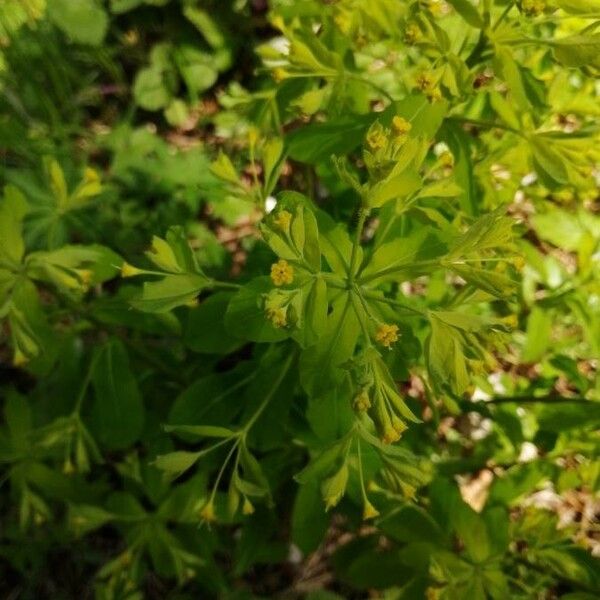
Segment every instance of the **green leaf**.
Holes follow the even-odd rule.
[[[353,244],[347,231],[341,223],[336,223],[328,214],[323,211],[318,211],[316,215],[318,225],[320,250],[333,272],[342,275],[348,273]],[[362,249],[358,248],[358,253],[359,265],[362,258]]]
[[[235,435],[234,431],[225,427],[209,425],[165,425],[164,428],[167,432],[183,433],[202,438],[204,437],[213,438],[229,438]]]
[[[552,40],[552,46],[554,58],[563,65],[569,67],[600,67],[600,32],[593,34],[578,34],[562,38]]]
[[[200,292],[211,284],[204,275],[189,273],[168,275],[158,281],[144,283],[142,295],[131,301],[132,306],[143,312],[153,312],[157,313],[166,312],[180,306],[193,304]]]
[[[550,570],[561,578],[585,587],[596,592],[600,592],[600,571],[598,567],[598,559],[582,548],[574,546],[568,546],[566,547],[550,547],[537,550],[533,553],[537,563]]]
[[[151,248],[145,253],[148,259],[161,269],[170,273],[202,273],[195,256],[190,246],[182,226],[172,226],[166,233],[165,239],[155,236],[153,237]]]
[[[527,322],[526,339],[521,358],[525,362],[536,362],[542,358],[549,346],[553,321],[552,313],[537,306],[533,306]]]
[[[569,174],[565,162],[557,150],[542,135],[534,135],[529,138],[532,155],[533,165],[539,175],[545,178],[551,182],[565,184],[569,182]]]
[[[327,510],[337,505],[345,493],[348,480],[349,472],[348,463],[344,462],[338,471],[333,475],[324,481],[321,486],[321,493]]]
[[[446,543],[445,535],[433,518],[425,509],[410,504],[392,510],[382,518],[378,520],[378,526],[385,533],[395,540],[404,543],[426,541],[429,543],[441,545]]]
[[[301,484],[307,484],[311,482],[319,482],[329,474],[340,468],[342,463],[345,459],[352,438],[349,436],[344,436],[323,450],[317,452],[308,465],[295,475],[295,480]]]
[[[286,138],[289,156],[295,160],[311,164],[329,160],[332,155],[342,155],[348,153],[360,145],[373,119],[369,114],[364,116],[344,117],[333,118],[324,123],[314,123],[298,129],[288,134]]]
[[[17,266],[21,263],[25,249],[21,228],[23,219],[28,211],[28,206],[24,196],[17,188],[11,185],[7,185],[4,189],[4,197],[0,204],[0,259],[9,263],[13,266]]]
[[[408,169],[400,173],[393,175],[371,187],[366,196],[366,202],[370,208],[379,208],[387,202],[394,199],[399,201],[413,193],[421,187],[421,178],[416,170]]]
[[[426,351],[428,370],[434,380],[441,389],[448,388],[455,394],[459,396],[466,391],[470,382],[465,361],[462,338],[453,328],[447,325],[433,313],[430,313],[430,319],[431,331],[426,343]]]
[[[547,462],[534,461],[529,463],[520,464],[509,468],[501,477],[495,479],[490,490],[489,501],[492,503],[505,504],[511,504],[516,502],[525,495],[528,494],[543,482],[551,478],[556,469],[555,466]]]
[[[146,110],[153,111],[168,107],[173,98],[176,88],[170,78],[165,76],[162,70],[153,66],[139,70],[136,76],[133,87],[133,93],[135,101],[138,105]]]
[[[203,300],[198,307],[191,309],[188,313],[187,322],[184,332],[184,344],[195,352],[213,354],[229,354],[241,346],[240,340],[230,335],[225,325],[224,319],[232,294],[228,292],[219,292]]]
[[[493,295],[503,299],[512,294],[516,286],[516,282],[504,274],[490,269],[485,269],[466,264],[452,263],[450,267],[455,273],[459,275],[467,282]]]
[[[538,425],[540,430],[544,431],[557,432],[557,433],[574,429],[583,429],[592,430],[598,427],[600,420],[600,402],[593,401],[574,403],[564,402],[548,403],[544,404],[537,416]]]
[[[302,385],[308,394],[315,397],[322,396],[341,383],[347,376],[347,372],[340,367],[352,356],[359,334],[359,326],[356,315],[352,307],[350,294],[342,294],[332,305],[332,311],[327,319],[327,323],[317,344],[306,350],[302,353],[300,363],[300,378]]]
[[[108,18],[106,13],[96,0],[47,0],[49,19],[75,42],[95,46],[100,46],[104,39],[108,26]]]
[[[527,111],[531,108],[521,71],[513,56],[512,51],[506,47],[496,46],[495,53],[496,67],[508,86],[512,98],[520,110]]]
[[[266,318],[264,306],[264,297],[272,288],[272,283],[269,277],[259,277],[254,279],[233,295],[225,315],[225,325],[228,332],[237,338],[260,342],[269,342],[280,341],[290,336],[290,331],[282,328],[277,328]]]
[[[449,4],[460,14],[467,23],[473,27],[480,29],[483,29],[485,24],[475,7],[467,0],[448,0]]]
[[[157,456],[154,463],[157,468],[170,474],[173,476],[178,477],[194,465],[199,459],[202,456],[203,452],[176,451],[168,454]]]
[[[144,425],[144,407],[135,376],[130,370],[128,354],[120,341],[112,340],[101,348],[95,362],[92,378],[95,396],[91,411],[90,424],[100,442],[106,447],[112,449],[121,449],[129,446],[139,439]]]
[[[360,279],[365,282],[372,281],[379,283],[388,280],[404,280],[412,276],[417,276],[430,270],[432,265],[421,265],[415,264],[422,260],[428,260],[444,254],[446,247],[445,243],[439,239],[437,232],[430,228],[424,226],[410,233],[405,237],[401,237],[379,246],[369,258],[360,274]]]
[[[511,218],[504,216],[504,207],[499,208],[481,217],[461,236],[452,244],[448,258],[450,259],[470,255],[474,253],[480,253],[487,250],[507,247],[512,241],[512,229],[514,222]]]
[[[237,401],[237,395],[245,388],[255,375],[254,371],[255,365],[251,362],[243,362],[230,371],[212,373],[199,378],[181,392],[174,400],[168,415],[167,421],[171,424],[181,425],[220,424],[227,423],[234,418],[241,407]]]
[[[291,538],[303,553],[307,554],[316,550],[326,533],[329,523],[329,518],[324,508],[320,491],[320,487],[317,481],[312,481],[299,487],[295,499],[292,511],[291,526]]]
[[[78,504],[76,505],[69,505],[69,511],[68,520],[71,524],[77,536],[81,536],[97,529],[114,520],[117,516],[101,507],[87,504]]]

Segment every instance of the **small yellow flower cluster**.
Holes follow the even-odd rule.
[[[509,327],[514,328],[518,327],[518,319],[517,315],[512,314],[507,316],[500,319],[503,323]]]
[[[273,282],[276,286],[280,286],[292,283],[294,278],[294,271],[292,266],[284,259],[281,259],[272,265],[270,275]]]
[[[541,14],[545,11],[546,7],[546,2],[543,0],[522,0],[521,6],[523,13],[529,16],[535,17]]]
[[[276,328],[284,328],[287,324],[287,312],[285,308],[281,307],[275,308],[267,308],[266,313],[267,317]]]
[[[363,389],[355,398],[353,403],[354,409],[358,412],[364,412],[368,410],[371,406],[371,404],[367,390]]]
[[[424,93],[430,102],[441,100],[441,92],[439,88],[435,83],[433,75],[427,71],[423,71],[418,74],[416,78],[416,87]]]
[[[392,127],[395,134],[399,137],[403,137],[409,133],[412,128],[412,124],[401,116],[395,115],[392,120]]]
[[[88,269],[76,269],[77,276],[78,276],[83,287],[87,288],[91,282],[93,276],[93,272]]]
[[[367,520],[375,518],[380,514],[378,510],[374,507],[368,499],[365,499],[363,510],[363,520]]]
[[[126,262],[124,262],[121,268],[120,276],[124,278],[133,277],[142,274],[144,271]]]
[[[440,163],[442,167],[450,169],[454,167],[454,155],[449,151],[444,151],[439,157]]]
[[[426,3],[429,11],[434,17],[441,17],[449,13],[450,9],[448,4],[442,0],[430,0]]]
[[[213,501],[209,500],[202,508],[199,513],[200,518],[207,523],[211,523],[216,521],[216,515]]]
[[[381,324],[378,330],[375,335],[376,341],[385,347],[390,348],[392,344],[396,342],[399,338],[398,330],[398,326],[394,324]]]
[[[21,367],[28,363],[29,360],[27,356],[18,348],[16,348],[14,353],[13,362],[13,366],[16,367]]]
[[[279,83],[283,81],[289,77],[289,73],[284,69],[280,67],[275,67],[272,72],[272,76],[275,82]]]
[[[247,497],[244,497],[244,501],[242,511],[243,515],[250,515],[254,513],[255,509],[253,505],[248,499]]]
[[[422,91],[425,91],[433,87],[434,83],[432,75],[429,72],[423,71],[417,75],[415,82],[418,89]]]
[[[66,475],[70,475],[74,473],[75,471],[75,467],[72,462],[70,458],[67,458],[64,463],[63,466],[63,473]]]
[[[421,37],[421,31],[417,24],[413,23],[408,23],[405,29],[404,38],[404,42],[408,45],[412,45],[416,43]]]
[[[522,271],[525,266],[526,262],[524,258],[525,257],[519,256],[512,258],[512,262],[514,266],[517,271]]]
[[[392,428],[390,428],[385,430],[385,431],[381,437],[381,441],[385,444],[391,444],[399,440],[401,436],[399,432]]]
[[[371,127],[368,132],[366,138],[366,142],[370,149],[374,151],[382,149],[386,147],[387,143],[387,136],[384,129],[381,127]]]
[[[280,210],[273,219],[273,223],[282,231],[286,234],[289,230],[292,218],[292,214],[285,210]]]

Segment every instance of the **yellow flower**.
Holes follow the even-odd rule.
[[[411,45],[420,39],[421,35],[421,31],[419,27],[414,23],[408,23],[405,30],[404,40],[407,45]]]
[[[267,308],[266,313],[267,317],[276,328],[282,328],[287,325],[286,310],[280,306],[276,308]]]
[[[282,231],[288,233],[292,218],[292,214],[285,210],[280,210],[273,220],[274,224]]]
[[[395,442],[399,440],[401,436],[394,428],[390,427],[390,428],[386,429],[384,433],[381,437],[381,441],[385,444],[390,444]]]
[[[371,404],[367,390],[363,389],[355,398],[353,403],[354,407],[357,412],[364,412],[368,410],[371,406]]]
[[[429,90],[434,86],[434,81],[432,75],[428,72],[422,72],[417,75],[416,80],[416,85],[419,90],[424,91]]]
[[[454,166],[454,157],[452,153],[448,151],[444,151],[439,157],[440,163],[442,167],[447,168],[453,168]]]
[[[245,497],[244,500],[242,511],[244,515],[250,515],[254,513],[255,509],[251,502],[249,501],[247,497]]]
[[[546,8],[546,4],[544,0],[522,0],[521,6],[522,10],[526,15],[531,16],[537,16],[544,12]]]
[[[86,167],[84,171],[84,181],[87,183],[99,182],[100,178],[96,170],[90,167]]]
[[[93,271],[86,269],[78,269],[76,272],[83,286],[87,287],[90,283],[92,279],[93,275]]]
[[[398,326],[394,324],[381,324],[377,332],[375,337],[377,342],[384,346],[388,348],[399,339],[398,330]]]
[[[214,508],[214,504],[212,500],[209,500],[204,506],[201,510],[199,514],[201,519],[206,522],[209,523],[216,521],[216,516]]]
[[[516,315],[512,314],[507,316],[500,319],[503,323],[509,327],[514,328],[518,327],[518,318]]]
[[[401,116],[394,116],[392,120],[392,127],[395,133],[399,136],[403,136],[409,132],[412,128],[412,124]]]
[[[514,267],[519,271],[520,271],[524,268],[526,263],[525,259],[521,256],[520,256],[513,258],[512,262],[513,262]]]
[[[289,73],[284,69],[280,67],[277,67],[273,69],[272,76],[275,82],[279,83],[280,82],[288,78],[289,77]]]
[[[121,268],[121,277],[125,278],[132,277],[139,275],[144,273],[144,271],[126,262],[124,262]]]
[[[252,126],[248,128],[248,137],[249,145],[253,147],[254,146],[255,146],[258,140],[259,133],[257,128]]]
[[[368,499],[365,499],[365,503],[363,509],[363,520],[367,520],[375,518],[380,514],[378,510],[374,507]]]
[[[366,137],[366,142],[370,149],[374,151],[385,148],[387,144],[387,135],[385,130],[380,123],[376,122],[369,128]]]
[[[442,95],[439,86],[438,88],[437,86],[433,88],[425,91],[425,94],[429,101],[433,103],[434,102],[439,101],[442,97]]]
[[[28,363],[29,358],[18,348],[16,348],[15,351],[13,359],[13,366],[16,367],[21,367]]]
[[[280,286],[293,283],[294,273],[293,268],[285,259],[281,259],[276,263],[271,266],[271,271],[270,275],[273,282],[276,286]]]

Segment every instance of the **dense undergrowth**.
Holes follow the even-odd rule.
[[[430,600],[593,599],[600,595],[599,536],[600,164],[600,5],[596,0],[450,1],[350,0],[2,0],[0,9],[0,392],[4,419],[0,431],[0,595],[16,599],[266,598]]]

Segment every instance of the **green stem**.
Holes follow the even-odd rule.
[[[361,238],[362,233],[366,219],[369,213],[368,209],[362,206],[359,209],[359,217],[350,260],[349,280],[352,282],[356,273],[357,267],[356,263],[358,258],[358,250],[360,246]]]
[[[541,397],[531,396],[522,396],[500,397],[492,398],[483,402],[486,404],[505,404],[509,403],[524,404],[532,404],[539,403],[550,404],[565,403],[588,404],[593,402],[582,397],[573,397],[573,398],[551,395]]]
[[[217,490],[221,480],[224,474],[226,467],[238,446],[240,442],[240,438],[235,438],[235,441],[227,455],[219,471],[211,492],[209,503],[213,502],[216,495]]]
[[[370,80],[359,75],[351,74],[346,73],[346,76],[353,80],[358,81],[365,84],[370,86],[376,91],[386,97],[386,99],[392,103],[396,102],[392,95],[383,88]]]
[[[242,286],[239,284],[228,282],[214,281],[210,286],[214,289],[226,289],[239,290]]]
[[[417,315],[426,317],[427,313],[424,311],[410,306],[396,300],[385,297],[380,296],[372,292],[361,290],[361,295],[365,298],[390,305],[391,306],[409,311]]]
[[[85,377],[82,383],[72,414],[74,416],[78,416],[81,408],[82,403],[85,397],[86,392],[89,386],[100,353],[96,353],[91,360]]]
[[[363,302],[360,293],[356,292],[351,294],[351,299],[354,311],[356,315],[360,325],[365,341],[366,346],[368,347],[372,346],[367,324],[364,321],[362,313],[357,305],[357,301]],[[366,308],[363,303],[363,308],[366,313]]]
[[[357,437],[357,453],[359,469],[359,475],[361,491],[363,501],[366,505],[367,500],[368,500],[365,487],[364,479],[361,450],[360,439],[361,438]]]
[[[505,130],[525,138],[525,134],[516,129],[501,123],[482,120],[459,117],[454,116],[447,119],[459,123],[468,124],[479,127],[491,129],[493,128]]]
[[[506,17],[510,11],[514,6],[514,5],[511,1],[505,8],[500,16],[492,28],[492,31],[496,31],[499,26]]]
[[[275,381],[273,386],[263,400],[256,411],[242,428],[239,433],[240,437],[245,437],[267,406],[275,393],[280,386],[295,358],[295,353],[290,353],[280,372]]]

